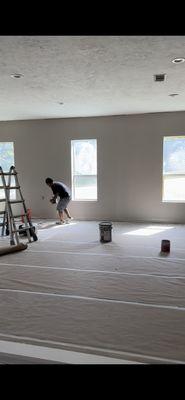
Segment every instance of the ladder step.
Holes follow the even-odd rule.
[[[0,211],[0,214],[5,214],[7,212],[5,211]]]
[[[7,202],[13,204],[18,203],[22,203],[26,201],[24,200],[10,200]]]
[[[24,216],[27,216],[27,214],[21,214],[17,215],[13,215],[9,217],[12,219],[17,218]]]
[[[32,229],[33,228],[29,226],[29,227],[26,228],[26,227],[20,229],[12,230],[13,233],[18,232],[22,232],[23,231]]]
[[[0,189],[9,189],[7,190],[14,189],[18,189],[21,187],[19,186],[14,186],[8,187],[10,186],[3,187],[5,186],[0,186]]]
[[[17,171],[15,174],[15,172],[13,173],[9,173],[7,172],[3,173],[5,172],[0,172],[0,176],[10,176],[17,175]]]
[[[0,199],[0,202],[2,202],[6,201],[6,199]]]

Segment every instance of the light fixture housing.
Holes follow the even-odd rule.
[[[157,82],[164,82],[166,79],[166,74],[164,73],[162,74],[155,74],[154,77],[154,81]]]
[[[174,97],[180,95],[177,93],[173,93],[169,94],[169,96]]]
[[[178,57],[180,58],[176,58],[172,60],[172,63],[179,64],[184,62],[185,60],[185,58]]]
[[[25,75],[19,73],[15,73],[10,75],[12,76],[10,77],[15,78],[21,78]]]

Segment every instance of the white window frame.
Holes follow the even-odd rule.
[[[184,177],[185,179],[185,173],[164,173],[162,169],[162,202],[165,203],[185,203],[185,199],[183,200],[165,200],[164,197],[164,181],[166,178],[166,180],[170,177],[174,178],[179,177]],[[164,142],[165,138],[175,138],[173,139],[184,138],[185,140],[185,135],[175,135],[171,136],[164,136],[163,139],[163,163],[164,161]]]
[[[72,191],[71,189],[72,195],[72,201],[79,202],[97,202],[98,200],[98,178],[97,180],[98,174],[94,175],[82,175],[87,177],[92,176],[96,176],[97,182],[97,198],[95,199],[81,199],[75,198],[75,189],[74,178],[80,175],[74,174],[74,152],[73,154],[74,149],[73,142],[79,142],[91,140],[96,140],[96,152],[97,150],[97,139],[95,138],[85,138],[81,139],[72,139],[70,143],[71,145],[71,185]]]
[[[0,146],[3,143],[9,143],[13,144],[13,154],[14,158],[13,163],[12,162],[8,170],[5,170],[3,167],[3,172],[9,172],[9,170],[12,165],[15,166],[15,157],[14,142],[12,141],[0,141]],[[12,189],[14,190],[10,190],[10,198],[13,200],[17,199],[16,198],[16,190]],[[0,199],[4,198],[5,196],[4,192],[3,194],[3,189],[0,189]],[[5,176],[5,177],[6,183],[9,177],[7,176]],[[2,186],[2,180],[1,178],[1,182],[0,186]],[[0,164],[2,167],[1,163],[0,161]],[[11,180],[12,182],[12,177]]]

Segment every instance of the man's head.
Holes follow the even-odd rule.
[[[48,177],[48,179],[47,177],[45,181],[47,185],[51,187],[51,186],[53,183],[53,179]]]

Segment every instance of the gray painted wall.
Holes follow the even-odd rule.
[[[98,156],[98,202],[71,202],[70,207],[71,213],[78,219],[110,219],[114,221],[148,221],[185,222],[185,203],[162,203],[162,176],[163,136],[185,134],[185,112],[163,113],[137,115],[105,117],[23,121],[0,122],[0,141],[14,141],[15,151],[15,162],[23,192],[28,207],[32,209],[33,217],[56,218],[55,206],[50,204],[51,191],[45,184],[45,178],[49,176],[71,185],[70,139],[97,138]]]

